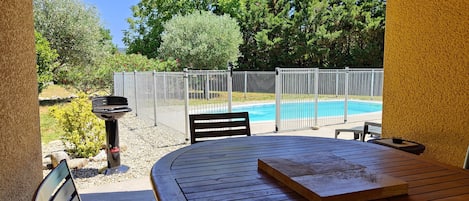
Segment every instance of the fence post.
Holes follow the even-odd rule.
[[[370,89],[371,100],[373,100],[374,92],[374,75],[375,73],[373,68],[371,71],[371,91]]]
[[[184,68],[184,72],[183,76],[184,82],[184,100],[185,106],[184,104],[185,114],[185,118],[184,116],[185,122],[185,127],[186,141],[189,141],[190,137],[189,128],[189,83],[188,79],[189,79],[188,73],[188,69],[186,68]]]
[[[228,66],[228,70],[227,83],[228,99],[228,112],[231,113],[232,111],[232,80],[233,72],[233,68],[231,63],[229,63]]]
[[[244,99],[248,98],[246,97],[247,91],[247,71],[244,71]]]
[[[344,103],[344,123],[348,122],[347,121],[348,115],[348,96],[349,80],[349,67],[345,67],[345,83],[344,96],[345,94]]]
[[[319,68],[315,68],[314,71],[314,95],[315,99],[314,114],[314,126],[317,127],[318,125],[318,106],[319,88]]]
[[[126,97],[125,96],[125,72],[122,72],[122,96]]]
[[[208,101],[211,97],[210,96],[210,86],[209,79],[209,75],[208,71],[205,71],[206,75],[206,79],[204,91],[205,91],[205,97]]]
[[[113,81],[112,90],[112,94],[110,95],[118,96],[116,89],[116,81],[117,73],[115,72],[113,72]]]
[[[166,71],[164,71],[163,74],[163,84],[164,100],[166,103],[167,99],[167,92],[168,90],[167,91],[166,81],[167,83],[166,76]]]
[[[275,70],[275,85],[276,105],[275,125],[275,132],[278,132],[281,128],[280,120],[281,118],[280,114],[281,110],[280,109],[281,103],[280,98],[281,100],[281,96],[282,90],[281,92],[282,87],[281,70],[279,67],[276,67]]]
[[[137,88],[138,90],[137,85],[137,78],[136,74],[137,72],[138,71],[134,70],[134,87],[135,103],[135,115],[138,116],[138,101]]]
[[[336,80],[336,86],[335,84],[336,88],[336,97],[338,97],[339,91],[339,69],[337,69],[336,72],[336,77],[335,82]]]
[[[153,100],[154,114],[154,126],[157,126],[157,91],[156,91],[157,89],[156,84],[157,86],[156,77],[156,72],[157,71],[153,70],[153,91],[154,95],[153,98],[154,102]]]

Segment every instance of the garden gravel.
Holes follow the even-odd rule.
[[[186,141],[185,134],[162,124],[155,126],[152,123],[143,121],[131,113],[118,120],[119,128],[119,141],[121,148],[125,150],[121,152],[121,164],[131,167],[126,173],[109,175],[99,174],[99,170],[107,167],[107,159],[99,161],[88,160],[88,164],[82,168],[72,170],[75,180],[78,189],[85,189],[106,184],[125,181],[144,177],[149,178],[151,169],[155,162],[165,155],[173,151],[189,145]],[[65,150],[61,141],[53,141],[46,145],[43,144],[43,156],[46,156],[53,152]],[[48,174],[51,170],[43,170],[44,176]],[[185,125],[181,121],[181,126]]]

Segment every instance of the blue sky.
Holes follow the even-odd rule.
[[[131,6],[135,5],[141,0],[83,0],[84,4],[95,6],[97,9],[101,18],[101,21],[105,27],[105,28],[110,29],[114,44],[115,44],[120,48],[124,48],[125,46],[122,41],[123,35],[123,30],[127,30],[129,26],[126,19],[132,16]]]

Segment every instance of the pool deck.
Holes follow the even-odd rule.
[[[151,185],[150,177],[146,177],[117,183],[104,185],[88,189],[80,190],[79,192],[83,201],[93,201],[97,200],[102,201],[131,201],[135,200],[144,201],[154,201],[155,199]],[[342,124],[330,125],[321,127],[317,130],[307,129],[296,130],[276,132],[272,132],[272,130],[275,126],[274,122],[262,123],[251,123],[251,130],[254,135],[295,135],[334,138],[335,129],[342,128],[351,128],[364,125],[364,121],[355,120],[357,121]],[[339,139],[345,139],[349,140],[353,139],[353,133],[344,133],[339,135]],[[376,115],[373,119],[368,116],[366,121],[381,122],[381,115]]]

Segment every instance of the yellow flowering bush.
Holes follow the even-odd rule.
[[[85,93],[79,93],[78,98],[73,99],[70,104],[51,107],[50,112],[53,117],[57,119],[58,123],[65,133],[62,137],[63,142],[67,148],[68,152],[76,157],[86,157],[84,158],[95,156],[100,151],[105,140],[105,130],[104,121],[99,119],[92,111],[92,104]]]

